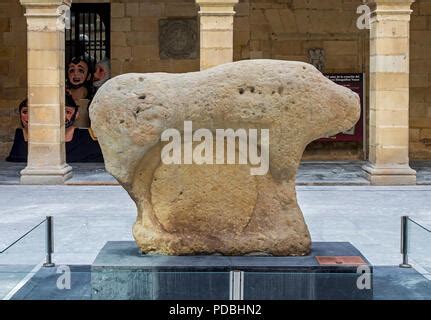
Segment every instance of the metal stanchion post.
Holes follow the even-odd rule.
[[[52,262],[52,254],[54,251],[54,238],[53,217],[51,216],[47,216],[46,219],[46,261],[43,266],[46,267],[52,267],[56,265]]]
[[[399,265],[399,267],[404,268],[411,268],[411,266],[408,261],[408,216],[402,216],[401,219],[401,253],[403,258],[403,262]]]

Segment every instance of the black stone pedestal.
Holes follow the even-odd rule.
[[[357,249],[348,242],[314,242],[312,252],[308,257],[282,257],[252,256],[232,257],[215,255],[211,256],[174,256],[142,255],[134,242],[108,242],[102,249],[92,266],[91,282],[93,299],[159,299],[182,300],[229,300],[231,287],[230,275],[231,271],[243,271],[243,296],[245,300],[270,300],[359,299],[372,299],[372,276],[373,268]],[[360,256],[367,264],[360,269],[356,266],[342,265],[319,265],[316,256]],[[367,283],[371,283],[371,288],[367,287]]]

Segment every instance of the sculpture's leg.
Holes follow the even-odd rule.
[[[254,243],[256,251],[267,252],[276,255],[305,255],[310,252],[311,244],[311,239],[301,211],[296,201],[295,184],[294,180],[278,182],[273,180],[270,176],[258,178],[259,182],[259,196],[256,203],[251,221],[241,236],[243,242],[253,239],[259,239]]]
[[[304,255],[309,253],[311,249],[311,238],[301,210],[298,205],[296,196],[295,179],[297,170],[303,151],[303,142],[293,141],[289,142],[280,140],[289,135],[281,134],[281,129],[273,128],[271,137],[270,162],[270,175],[259,178],[259,198],[256,204],[253,224],[258,226],[267,225],[266,232],[268,232],[269,239],[273,239],[272,252],[278,255],[288,255],[295,251],[298,255]],[[264,219],[268,221],[258,221]]]
[[[155,146],[147,153],[141,161],[136,170],[137,173],[134,177],[132,191],[130,195],[137,205],[137,219],[133,227],[133,234],[142,252],[149,252],[157,250],[156,244],[156,240],[163,236],[169,239],[170,235],[163,229],[163,226],[158,222],[153,213],[153,207],[151,201],[151,187],[153,180],[154,172],[160,163],[160,146]],[[155,241],[146,241],[152,239]]]

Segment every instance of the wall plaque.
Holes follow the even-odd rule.
[[[194,59],[198,58],[198,37],[197,18],[177,18],[173,19],[159,19],[159,54],[161,59]]]
[[[325,50],[321,48],[311,48],[313,49],[309,49],[309,63],[316,67],[319,71],[323,72],[325,67],[326,60],[325,55]]]

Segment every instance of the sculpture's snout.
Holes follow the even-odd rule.
[[[330,99],[326,102],[330,108],[329,109],[330,114],[328,114],[329,118],[329,123],[333,123],[331,127],[331,133],[328,135],[333,135],[350,129],[355,126],[358,121],[360,117],[361,109],[361,105],[359,95],[352,91],[351,89],[332,83],[331,86],[331,94],[327,97]]]

